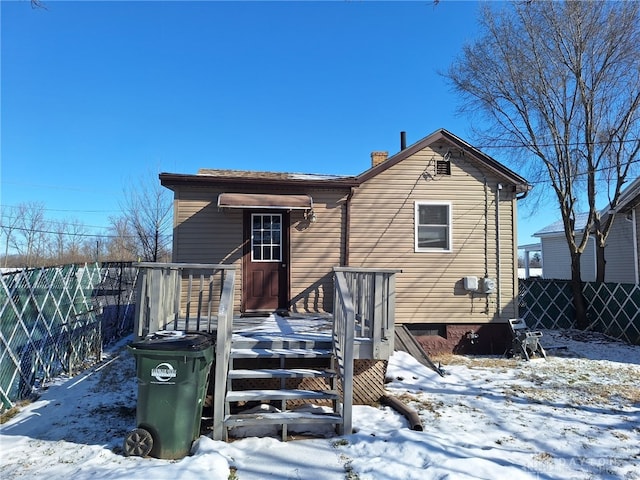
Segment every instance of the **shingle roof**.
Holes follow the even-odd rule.
[[[291,180],[314,181],[352,179],[355,177],[349,176],[344,176],[323,174],[301,173],[280,172],[258,171],[236,170],[206,169],[198,169],[197,175],[208,176],[212,177],[229,179],[233,178],[240,179],[257,179],[280,180]]]
[[[183,184],[196,185],[205,185],[213,183],[219,183],[243,185],[249,184],[258,185],[277,185],[281,187],[287,186],[295,189],[302,185],[323,188],[358,186],[418,151],[435,142],[444,141],[454,145],[473,157],[501,178],[513,185],[516,193],[527,193],[531,187],[525,179],[497,161],[446,130],[440,129],[357,176],[347,176],[320,174],[281,172],[205,169],[200,169],[196,175],[165,173],[160,174],[161,184],[170,188]]]

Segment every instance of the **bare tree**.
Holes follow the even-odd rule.
[[[60,264],[64,263],[66,247],[66,240],[68,224],[66,220],[51,223],[50,244],[50,254],[52,254],[56,260],[56,262]]]
[[[110,235],[106,246],[107,252],[107,258],[116,261],[123,261],[136,260],[138,257],[138,251],[135,232],[133,230],[127,217],[112,217],[110,220],[111,226]]]
[[[47,231],[47,222],[44,215],[44,204],[40,202],[29,202],[18,205],[16,211],[17,221],[12,241],[12,246],[23,259],[24,266],[28,267],[41,266],[45,260],[46,255]]]
[[[50,246],[48,256],[58,264],[69,263],[77,263],[87,261],[92,257],[86,257],[82,252],[82,245],[88,235],[86,227],[81,221],[72,219],[66,219],[59,221],[50,221],[50,231],[48,235]]]
[[[170,254],[170,245],[172,230],[172,221],[173,205],[170,192],[161,186],[157,176],[150,175],[140,180],[138,184],[125,191],[125,202],[123,209],[126,219],[136,238],[139,255],[143,261],[157,261],[168,258]]]
[[[84,242],[87,237],[87,228],[84,223],[78,220],[68,221],[67,231],[66,252],[67,262],[78,263],[89,260],[82,254],[82,247]]]
[[[1,231],[4,244],[4,267],[8,267],[9,250],[11,245],[15,242],[15,231],[18,225],[20,219],[18,209],[8,208],[3,208],[0,219]]]
[[[638,2],[566,2],[516,2],[501,9],[486,4],[481,15],[481,38],[467,46],[445,75],[465,101],[462,111],[480,113],[487,122],[487,128],[480,133],[483,144],[510,147],[514,153],[519,152],[532,177],[550,185],[560,210],[571,258],[571,280],[577,324],[582,328],[589,325],[582,291],[580,260],[593,226],[605,242],[611,223],[601,223],[596,204],[597,194],[609,191],[614,204],[634,162],[638,160],[638,121],[640,86],[640,23]],[[588,204],[588,217],[582,233],[576,232],[576,221],[582,200]]]

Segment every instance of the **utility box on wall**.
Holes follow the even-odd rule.
[[[465,290],[470,291],[477,291],[479,287],[479,281],[478,277],[472,276],[467,276],[463,278],[463,282]]]

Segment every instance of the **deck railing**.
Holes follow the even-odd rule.
[[[335,267],[334,296],[333,347],[337,363],[337,370],[343,393],[343,400],[340,412],[343,418],[342,434],[350,434],[352,430],[352,415],[355,344],[358,343],[359,347],[368,346],[372,349],[364,356],[360,350],[358,357],[382,360],[387,360],[393,351],[395,320],[395,275],[400,270],[383,270],[341,267]]]
[[[210,264],[156,263],[145,262],[135,264],[140,270],[137,285],[137,297],[134,333],[139,338],[159,330],[171,329],[205,331],[212,332],[216,326],[218,311],[233,312],[233,290],[230,299],[223,296],[227,278],[231,272],[235,272],[235,267],[230,265]]]
[[[218,310],[218,317],[215,362],[213,410],[213,438],[221,441],[224,437],[224,424],[220,419],[224,418],[225,397],[230,354],[233,325],[233,313],[235,282],[235,270],[228,270],[224,279],[221,290],[221,299]]]
[[[355,311],[352,296],[344,272],[336,272],[334,284],[334,298],[333,345],[334,354],[337,365],[338,380],[341,384],[342,390],[342,402],[339,406],[343,422],[340,434],[352,434],[352,428],[353,376],[354,364]]]
[[[213,438],[219,440],[224,438],[224,423],[218,420],[224,418],[224,404],[233,326],[233,312],[235,284],[235,266],[212,264],[139,263],[140,272],[138,276],[135,332],[139,337],[164,329],[217,331],[216,340],[213,411]],[[395,275],[400,270],[387,270],[335,267],[334,298],[333,346],[344,399],[339,407],[343,419],[342,433],[350,434],[352,430],[353,378],[355,348],[368,347],[367,355],[358,357],[385,361],[393,353],[395,296]]]
[[[355,338],[361,343],[368,343],[372,346],[368,358],[386,361],[393,352],[394,346],[395,311],[395,274],[402,270],[390,269],[360,268],[348,267],[333,267],[337,279],[343,277],[352,300],[355,318],[354,323]],[[336,294],[336,303],[340,300]],[[337,306],[336,312],[342,307]]]
[[[224,425],[221,420],[224,416],[224,403],[230,353],[233,324],[233,311],[236,271],[235,266],[212,264],[139,263],[140,271],[138,286],[138,304],[135,331],[138,336],[169,328],[186,331],[191,330],[215,333],[215,363],[213,371],[214,392],[213,399],[213,438],[221,441],[224,437]]]

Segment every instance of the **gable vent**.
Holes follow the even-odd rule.
[[[451,168],[450,161],[444,160],[438,160],[436,166],[436,175],[451,175]]]

